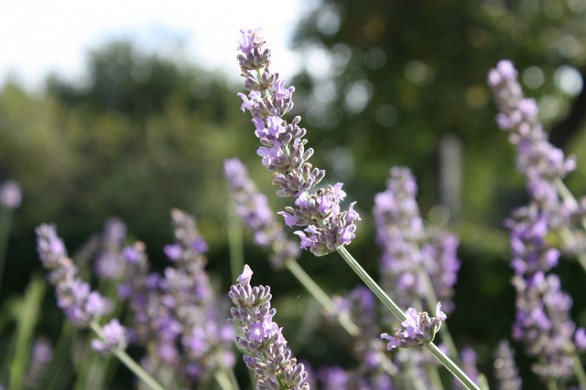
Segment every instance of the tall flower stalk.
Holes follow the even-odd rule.
[[[506,223],[511,231],[512,267],[515,274],[513,283],[517,291],[517,310],[513,330],[513,338],[524,342],[528,354],[537,360],[532,367],[534,372],[551,387],[576,375],[582,387],[586,387],[586,379],[576,354],[586,348],[582,341],[583,329],[578,329],[570,317],[572,298],[561,290],[560,278],[551,271],[557,266],[561,252],[548,237],[563,232],[571,223],[572,216],[577,212],[576,204],[563,201],[558,192],[559,184],[575,167],[575,159],[566,157],[562,151],[551,144],[538,119],[538,107],[535,100],[524,97],[521,87],[517,80],[517,71],[509,60],[502,60],[489,73],[488,82],[493,91],[499,110],[496,121],[501,129],[509,133],[509,139],[517,149],[517,169],[527,177],[527,189],[531,199],[528,205],[517,209]]]
[[[300,237],[300,248],[310,250],[315,256],[321,256],[337,251],[352,269],[384,304],[391,311],[402,321],[407,320],[407,316],[380,287],[345,248],[355,237],[356,226],[355,221],[360,220],[359,214],[354,210],[355,202],[351,203],[348,210],[342,211],[340,204],[346,197],[342,182],[316,189],[314,188],[325,178],[325,171],[314,167],[308,161],[313,154],[313,149],[306,148],[305,129],[299,126],[301,119],[298,115],[289,123],[282,117],[293,108],[292,95],[295,87],[285,87],[285,82],[269,69],[271,54],[258,30],[243,30],[237,58],[248,94],[238,93],[243,101],[241,109],[251,113],[256,135],[262,144],[257,151],[265,167],[273,173],[273,183],[277,188],[277,195],[283,197],[295,197],[294,206],[288,206],[280,213],[288,226],[302,228],[294,232]],[[478,388],[470,378],[451,360],[432,343],[433,336],[423,344],[439,359],[442,364],[468,388]],[[427,329],[418,329],[425,333]]]

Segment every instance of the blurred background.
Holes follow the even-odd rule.
[[[462,266],[455,296],[456,310],[448,320],[457,343],[473,346],[479,355],[480,368],[490,377],[494,347],[502,337],[509,337],[514,314],[514,290],[510,283],[508,238],[502,222],[514,208],[527,202],[523,179],[515,170],[513,149],[494,121],[496,111],[486,84],[487,72],[502,58],[513,60],[526,94],[537,99],[542,120],[554,144],[577,157],[579,169],[569,177],[568,186],[578,196],[586,191],[585,146],[586,2],[579,0],[475,0],[399,1],[301,0],[279,3],[267,1],[161,2],[44,2],[30,0],[0,5],[0,182],[11,179],[21,184],[23,201],[13,215],[0,298],[2,309],[23,292],[32,274],[42,273],[35,247],[34,228],[42,222],[56,223],[71,253],[101,231],[108,217],[117,216],[127,224],[131,237],[145,242],[155,267],[165,267],[162,247],[173,240],[169,212],[176,206],[196,216],[200,230],[210,245],[208,270],[216,275],[225,291],[230,283],[227,235],[227,190],[223,175],[223,160],[233,157],[242,159],[276,211],[287,201],[275,197],[270,178],[256,155],[257,142],[248,114],[242,114],[236,93],[242,90],[235,55],[239,28],[262,27],[267,44],[273,51],[273,70],[281,73],[287,84],[296,86],[294,114],[300,114],[315,152],[312,163],[327,170],[328,182],[343,181],[349,200],[356,200],[363,219],[349,251],[375,276],[380,253],[374,242],[373,196],[384,189],[390,166],[409,166],[418,179],[420,209],[427,220],[459,234]],[[287,272],[274,273],[267,265],[265,254],[251,244],[250,234],[245,232],[245,257],[255,271],[255,282],[272,284],[280,325],[291,329],[290,342],[296,354],[318,365],[336,363],[342,355],[324,330],[309,337],[295,331],[307,295]],[[299,262],[328,292],[342,294],[359,282],[336,254],[319,259],[305,253]],[[584,277],[572,258],[558,266],[565,288],[575,299],[573,313],[577,325],[586,326],[586,304],[579,286]],[[46,321],[38,330],[50,336],[59,325],[51,288],[46,290]],[[522,372],[528,373],[521,346],[516,345]],[[5,318],[3,337],[8,337],[10,326]]]

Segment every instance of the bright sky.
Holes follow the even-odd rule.
[[[235,58],[240,29],[261,27],[263,35],[273,52],[273,69],[288,78],[301,66],[298,56],[287,48],[295,24],[305,13],[316,5],[317,0],[106,0],[95,1],[72,0],[0,0],[0,84],[9,73],[30,88],[39,87],[49,70],[74,79],[83,75],[87,51],[115,38],[131,38],[148,48],[166,54],[185,57],[201,66],[212,69],[220,67],[229,75],[238,77],[239,71]]]

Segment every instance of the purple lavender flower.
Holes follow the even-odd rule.
[[[289,207],[282,214],[288,227],[300,226],[305,228],[295,232],[301,239],[301,249],[308,249],[318,257],[332,252],[341,246],[350,244],[355,236],[355,221],[360,219],[353,202],[347,211],[341,211],[339,204],[345,197],[341,183],[313,192],[309,192],[325,178],[325,171],[314,167],[308,161],[313,154],[313,148],[304,149],[307,142],[305,138],[306,130],[298,126],[301,119],[298,115],[289,124],[282,118],[293,106],[292,95],[294,91],[293,87],[286,88],[283,81],[279,79],[277,74],[269,72],[270,50],[263,48],[264,42],[258,30],[242,30],[242,37],[239,47],[240,53],[238,59],[244,79],[244,87],[251,92],[247,96],[239,92],[243,102],[241,109],[251,113],[256,135],[262,144],[256,152],[262,157],[262,164],[273,173],[273,184],[278,187],[277,195],[283,197],[292,196],[296,198],[295,204],[296,208]]]
[[[457,254],[458,241],[455,236],[437,229],[426,229],[422,220],[416,200],[417,186],[414,176],[408,168],[395,167],[390,170],[386,191],[376,194],[373,212],[377,229],[376,238],[383,251],[380,264],[382,285],[385,290],[394,292],[400,306],[408,306],[421,299],[426,300],[426,291],[432,288],[438,300],[444,301],[445,311],[449,312],[453,305],[451,300],[460,264]],[[426,302],[432,308],[435,302]]]
[[[418,312],[412,307],[405,312],[407,318],[401,323],[402,329],[396,330],[393,336],[386,333],[381,334],[382,339],[388,340],[387,349],[391,350],[397,347],[404,348],[419,348],[432,342],[437,332],[447,317],[441,310],[441,303],[436,304],[436,316],[431,318],[427,312]]]
[[[101,339],[96,339],[92,340],[92,349],[103,354],[107,354],[112,353],[117,350],[122,350],[126,348],[128,341],[126,328],[121,325],[117,319],[113,319],[107,324],[103,326]]]
[[[31,348],[30,359],[25,379],[25,388],[36,388],[40,387],[41,380],[45,374],[49,364],[53,358],[54,354],[53,347],[47,339],[42,337],[35,340]]]
[[[111,310],[111,304],[96,291],[91,291],[89,284],[80,279],[77,275],[77,268],[69,258],[63,242],[57,235],[55,226],[44,224],[36,228],[38,252],[42,263],[45,268],[51,271],[48,280],[55,286],[58,304],[72,323],[77,326],[84,327],[88,326],[90,322],[99,318]]]
[[[352,352],[360,363],[355,372],[345,371],[348,376],[353,378],[348,383],[363,383],[366,388],[383,390],[392,387],[388,374],[397,374],[397,369],[383,354],[384,344],[380,339],[380,331],[377,323],[376,310],[376,300],[374,294],[367,288],[363,286],[357,286],[345,297],[334,297],[334,303],[336,304],[338,316],[347,316],[360,330],[353,339]],[[349,385],[342,388],[357,388]]]
[[[4,206],[11,209],[15,209],[19,207],[21,203],[22,199],[22,195],[20,187],[17,182],[12,180],[8,180],[0,184],[0,206]]]
[[[506,340],[502,340],[498,346],[495,354],[494,369],[495,375],[498,380],[498,390],[518,390],[522,388],[522,382],[519,376],[517,367],[514,360],[514,352],[509,344]]]
[[[525,98],[517,79],[517,73],[511,62],[507,60],[502,60],[489,73],[488,82],[493,91],[494,96],[499,109],[497,121],[502,130],[508,131],[510,135],[510,140],[517,148],[517,169],[526,175],[528,180],[527,185],[529,191],[533,198],[541,204],[545,211],[551,214],[552,223],[564,209],[560,203],[555,186],[555,181],[563,179],[567,174],[575,169],[576,165],[573,157],[566,158],[561,150],[549,143],[547,134],[543,129],[538,119],[538,108],[534,100]]]
[[[244,363],[253,371],[257,384],[257,389],[309,389],[306,372],[303,364],[299,363],[290,350],[279,326],[272,320],[277,311],[270,306],[271,295],[269,286],[251,286],[250,282],[253,273],[249,266],[245,265],[242,273],[237,279],[238,283],[231,286],[228,294],[234,306],[230,310],[232,318],[231,322],[241,331],[241,336],[236,336],[236,344],[244,353]]]
[[[98,276],[107,280],[113,280],[120,279],[124,271],[125,262],[121,253],[126,235],[126,226],[122,220],[113,217],[108,219],[105,224],[104,231],[101,238],[101,242],[100,251],[95,260],[94,270]]]
[[[573,377],[574,341],[579,339],[575,325],[569,315],[572,304],[571,297],[562,291],[559,278],[551,272],[558,262],[560,253],[546,237],[571,224],[572,215],[579,207],[561,201],[556,186],[568,173],[575,169],[575,159],[565,157],[562,151],[550,144],[537,118],[538,109],[534,100],[524,98],[522,90],[517,80],[517,73],[511,62],[505,60],[498,63],[497,68],[490,71],[488,81],[493,91],[499,110],[497,121],[502,129],[510,132],[510,140],[517,148],[517,168],[527,176],[527,187],[531,200],[528,206],[518,209],[506,223],[511,231],[511,246],[513,254],[512,267],[515,273],[513,283],[517,291],[517,311],[513,331],[513,338],[524,342],[528,354],[539,360],[531,368],[545,381],[567,379]]]
[[[224,161],[224,170],[226,178],[231,188],[237,207],[237,212],[253,232],[254,241],[258,245],[264,248],[270,248],[272,253],[270,259],[271,265],[276,269],[282,268],[285,261],[289,259],[295,259],[299,257],[300,253],[298,246],[289,240],[281,224],[276,221],[273,212],[269,207],[267,197],[259,192],[254,182],[250,179],[246,167],[236,158]]]
[[[171,213],[176,242],[166,246],[165,251],[175,267],[167,267],[164,272],[164,277],[160,280],[161,302],[165,310],[177,324],[178,330],[177,338],[180,343],[186,365],[185,371],[192,382],[197,382],[201,377],[222,367],[232,367],[235,361],[231,348],[234,335],[232,326],[226,323],[227,303],[217,297],[207,274],[204,269],[207,262],[205,255],[208,249],[207,244],[198,231],[194,217],[178,209],[173,209]]]

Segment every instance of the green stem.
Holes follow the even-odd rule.
[[[25,370],[30,357],[30,347],[31,341],[40,310],[41,303],[45,290],[46,285],[42,278],[35,276],[28,286],[25,295],[22,309],[19,314],[16,332],[16,337],[15,354],[10,365],[10,384],[9,388],[17,390],[23,388],[25,375]]]
[[[231,280],[236,280],[241,273],[244,265],[244,259],[242,235],[242,228],[238,218],[236,216],[236,204],[231,193],[230,195],[230,200],[227,207],[228,223],[229,225],[228,230],[231,276]]]
[[[339,316],[334,303],[330,298],[300,266],[295,259],[288,258],[285,263],[286,267],[298,280],[318,302],[326,311],[330,315],[335,316],[339,319],[340,324],[350,335],[355,336],[358,334],[359,330],[357,326],[346,316]]]
[[[125,365],[152,390],[164,390],[164,387],[161,385],[152,377],[139,365],[122,349],[118,349],[113,351],[114,355]],[[91,329],[101,338],[103,339],[102,329],[98,323],[94,319],[90,324]]]
[[[343,245],[336,250],[351,268],[372,291],[387,308],[398,318],[403,321],[407,318],[403,312],[362,267],[347,250]],[[455,377],[468,389],[481,390],[460,368],[433,343],[430,343],[425,346],[450,372]]]
[[[574,372],[576,376],[581,389],[586,389],[586,374],[578,356],[574,354],[573,364],[574,368]]]
[[[222,390],[232,390],[237,389],[237,387],[230,376],[228,374],[224,368],[219,368],[221,369],[216,369],[214,373],[214,378]]]
[[[0,291],[1,291],[4,269],[6,260],[7,246],[9,235],[12,217],[12,209],[8,207],[0,205]]]
[[[328,314],[337,318],[338,322],[347,333],[353,337],[357,337],[360,331],[357,325],[346,315],[341,315],[337,312],[335,304],[331,299],[302,268],[295,259],[290,258],[285,261],[285,266],[297,279],[316,300]],[[390,361],[386,357],[383,353],[380,353],[381,363],[383,370],[391,375],[394,373],[394,367]]]

